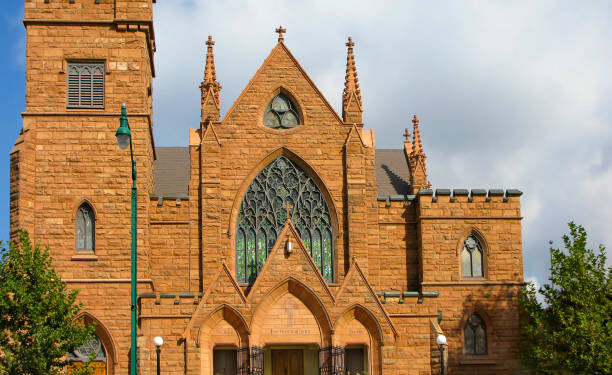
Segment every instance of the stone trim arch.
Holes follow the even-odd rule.
[[[195,344],[199,348],[201,344],[201,335],[205,332],[205,328],[212,328],[215,326],[209,323],[217,323],[222,320],[224,320],[229,323],[236,332],[239,339],[239,347],[244,346],[248,346],[250,331],[246,321],[240,312],[234,308],[226,304],[222,304],[213,310],[203,319],[197,334]]]
[[[378,320],[372,312],[364,306],[356,302],[340,313],[334,324],[335,328],[340,327],[343,321],[349,321],[354,319],[363,325],[367,331],[370,338],[370,342],[367,346],[368,350],[368,361],[370,368],[371,374],[378,374],[382,373],[382,363],[381,348],[384,343],[384,334],[381,326]],[[337,345],[336,341],[333,345]]]
[[[301,127],[306,126],[308,119],[304,110],[304,105],[297,94],[291,89],[284,85],[280,85],[271,91],[261,100],[261,104],[258,110],[257,114],[259,121],[259,126],[264,128],[265,130],[278,135],[283,134],[291,134],[301,129]],[[299,125],[292,129],[275,129],[267,127],[263,122],[263,118],[267,106],[274,97],[280,93],[285,95],[297,106],[296,111],[300,121]]]
[[[338,316],[334,323],[334,328],[338,327],[342,320],[344,320],[352,311],[356,311],[354,318],[360,322],[368,331],[371,337],[375,340],[381,345],[384,341],[384,334],[380,323],[374,314],[368,309],[364,306],[358,303],[355,303],[343,310]]]
[[[491,317],[489,315],[486,309],[479,305],[475,305],[464,314],[461,319],[459,328],[460,334],[461,355],[468,356],[465,352],[465,343],[464,330],[467,323],[468,318],[475,314],[476,314],[483,320],[485,325],[486,335],[487,353],[484,355],[477,355],[475,356],[484,357],[491,356],[493,353],[494,345],[492,345],[493,341],[492,340],[495,336]]]
[[[316,320],[320,333],[320,343],[321,347],[331,345],[331,336],[333,332],[333,327],[331,319],[327,309],[324,304],[314,291],[302,282],[293,277],[288,277],[274,286],[262,297],[253,310],[253,314],[250,320],[249,326],[252,331],[256,322],[267,309],[273,305],[276,301],[287,293],[291,294],[303,303],[312,314]]]
[[[466,229],[462,231],[457,242],[456,247],[456,255],[458,264],[458,268],[459,280],[464,280],[464,277],[462,276],[461,259],[461,253],[463,245],[468,236],[473,235],[478,239],[482,247],[483,253],[483,278],[476,278],[476,280],[488,280],[490,275],[489,268],[490,248],[483,231],[479,227],[475,225],[471,225]],[[474,278],[470,278],[470,280],[474,280]]]
[[[117,347],[116,343],[107,327],[93,314],[87,311],[81,311],[74,320],[85,319],[86,323],[88,319],[96,325],[95,329],[95,333],[101,340],[107,355],[107,374],[110,375],[114,374],[114,369],[118,362],[117,357]]]

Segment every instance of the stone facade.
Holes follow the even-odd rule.
[[[138,175],[138,271],[139,373],[155,374],[154,336],[163,336],[162,370],[172,374],[213,374],[216,349],[236,349],[236,370],[257,373],[259,363],[266,374],[279,373],[272,362],[272,350],[300,349],[304,374],[314,374],[340,357],[326,356],[333,349],[362,348],[368,374],[439,374],[440,354],[435,339],[442,332],[449,339],[445,358],[449,374],[513,374],[518,372],[518,291],[523,282],[520,194],[519,190],[430,190],[418,118],[413,118],[413,137],[406,129],[404,150],[396,150],[409,176],[388,175],[409,187],[404,191],[381,188],[373,130],[363,130],[361,98],[352,41],[349,37],[342,117],[336,113],[289,50],[282,37],[223,118],[219,118],[219,83],[216,79],[212,41],[209,37],[201,99],[202,123],[190,130],[188,148],[181,166],[186,170],[183,193],[164,191],[160,168],[164,150],[155,148],[152,133],[152,90],[154,42],[152,0],[25,0],[26,33],[26,102],[22,131],[11,153],[11,234],[22,227],[51,249],[55,267],[71,288],[77,288],[87,316],[98,324],[97,332],[107,352],[107,374],[127,374],[130,345],[130,154],[117,147],[115,138],[121,102],[127,105]],[[253,284],[239,284],[236,275],[236,224],[240,205],[253,178],[267,165],[282,154],[311,175],[330,209],[333,232],[333,282],[326,282],[291,220],[287,221]],[[105,109],[67,109],[67,63],[92,61],[105,63]],[[270,129],[261,122],[269,101],[280,92],[295,104],[301,125],[291,129]],[[483,244],[484,277],[462,278],[461,252],[464,239],[472,234]],[[95,219],[95,249],[76,250],[75,213],[84,201],[93,208]],[[468,317],[475,311],[486,323],[487,354],[467,355],[464,346],[464,328]]]

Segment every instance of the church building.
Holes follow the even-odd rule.
[[[376,149],[374,124],[363,124],[362,115],[365,109],[358,80],[354,41],[349,36],[346,46],[346,75],[340,114],[329,103],[292,51],[282,26],[270,33],[270,53],[224,115],[220,117],[221,84],[217,79],[213,52],[230,53],[208,36],[201,85],[201,121],[190,128],[185,147],[155,147],[153,126],[169,127],[175,124],[152,124],[155,39],[153,24],[154,0],[25,0],[26,56],[26,101],[22,130],[10,155],[10,221],[12,237],[23,228],[50,250],[56,270],[71,289],[78,288],[83,320],[97,324],[90,342],[67,356],[72,362],[69,373],[95,352],[97,375],[129,374],[130,350],[137,350],[139,375],[156,374],[155,336],[164,338],[160,354],[161,374],[226,375],[334,375],[517,374],[520,370],[518,355],[519,321],[517,295],[523,283],[520,190],[431,188],[426,161],[427,139],[421,139],[419,119],[414,114],[404,120],[407,129],[397,129],[398,139],[403,133],[403,149]],[[119,148],[115,139],[124,102],[136,161],[138,274],[137,349],[130,345],[131,198],[132,176],[130,150]],[[439,345],[440,334],[446,336],[446,344]]]

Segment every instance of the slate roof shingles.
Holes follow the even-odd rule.
[[[183,198],[188,197],[188,187],[190,175],[189,147],[156,147],[155,174],[155,196],[169,198]],[[409,195],[409,168],[403,149],[376,149],[376,177],[379,195]]]

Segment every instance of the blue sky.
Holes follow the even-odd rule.
[[[9,225],[9,153],[12,148],[21,128],[21,113],[25,107],[25,30],[21,21],[23,17],[23,2],[15,0],[3,4],[3,10],[0,16],[0,43],[4,50],[4,56],[0,61],[0,121],[3,130],[0,139],[0,150],[3,150],[0,165],[0,238],[4,242],[8,239]]]
[[[517,188],[523,191],[523,242],[525,278],[545,281],[549,265],[548,239],[558,244],[569,220],[585,225],[592,244],[612,244],[612,204],[608,201],[612,184],[612,47],[612,1],[536,1],[491,2],[341,1],[236,1],[159,0],[155,6],[156,62],[157,77],[154,82],[154,133],[157,146],[186,146],[189,127],[199,127],[199,85],[202,76],[206,38],[210,33],[214,36],[217,76],[223,87],[221,94],[222,114],[228,109],[276,43],[275,29],[280,23],[287,28],[285,42],[330,102],[339,113],[346,58],[346,37],[352,34],[363,99],[365,128],[374,128],[378,148],[401,148],[403,128],[411,126],[410,119],[415,112],[421,120],[421,136],[428,159],[429,178],[435,188]],[[4,157],[0,167],[0,238],[7,238],[9,186],[8,154],[21,127],[20,113],[24,110],[24,53],[23,2],[15,0],[3,6],[1,38],[6,56],[0,60],[0,114],[4,128]]]

